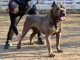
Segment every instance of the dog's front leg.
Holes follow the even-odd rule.
[[[57,52],[62,52],[62,50],[60,50],[60,43],[61,33],[57,33],[56,36],[56,46]]]
[[[50,57],[54,57],[56,55],[53,54],[50,42],[49,38],[50,40],[50,38],[51,37],[46,35],[46,41],[49,54]]]

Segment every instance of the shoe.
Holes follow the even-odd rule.
[[[43,42],[41,38],[38,38],[38,39],[37,43],[42,45],[43,43],[44,45],[44,40]]]
[[[6,43],[4,47],[4,49],[8,49],[11,45],[12,47],[12,45],[11,41],[6,41]]]

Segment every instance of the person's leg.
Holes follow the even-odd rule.
[[[9,43],[11,47],[12,44],[11,43],[12,37],[14,33],[12,29],[11,30],[11,26],[10,25],[9,30],[7,36],[7,41],[6,42],[5,49],[8,47],[6,47],[8,43],[9,46]]]
[[[42,36],[40,32],[38,32],[37,37],[38,35],[38,39],[37,43],[40,44],[44,44],[44,41],[42,41]]]
[[[27,13],[30,15],[34,15],[35,14],[39,15],[39,13],[37,9],[32,9]],[[38,37],[38,44],[44,44],[44,42],[43,42],[41,37],[42,37],[41,33],[39,31],[37,35]]]
[[[7,36],[7,40],[4,48],[7,49],[11,46],[12,46],[12,45],[11,41],[14,33],[12,29],[11,30],[11,26],[10,26]],[[15,25],[17,26],[18,23],[22,17],[21,15],[17,20],[16,18],[16,22]]]

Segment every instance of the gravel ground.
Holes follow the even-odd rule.
[[[18,40],[14,34],[12,41],[13,45],[11,48],[5,50],[4,47],[4,46],[6,39],[9,26],[10,22],[8,14],[0,14],[0,60],[80,60],[80,14],[67,14],[67,18],[66,19],[63,23],[62,35],[61,42],[61,47],[63,51],[62,53],[58,53],[56,52],[55,43],[55,36],[51,37],[51,42],[53,50],[53,52],[55,55],[55,57],[53,58],[48,57],[48,53],[47,49],[46,44],[42,45],[40,45],[36,43],[37,41],[37,36],[35,36],[33,40],[34,40],[35,45],[28,45],[29,41],[29,36],[31,33],[31,29],[25,37],[22,43],[22,47],[21,49],[17,49],[16,46],[18,42]],[[26,16],[24,16],[18,25],[18,29],[20,33],[21,33],[23,26],[24,21]],[[43,37],[42,37],[45,42],[45,37],[43,34]]]

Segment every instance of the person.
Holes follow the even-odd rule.
[[[17,25],[21,19],[24,15],[26,13],[30,15],[37,14],[39,14],[36,8],[35,3],[34,5],[32,0],[10,0],[8,6],[9,8],[9,12],[11,24],[9,28],[9,30],[7,36],[7,40],[5,44],[4,48],[7,49],[12,45],[11,42],[14,32],[19,40],[20,38],[21,40],[21,36],[18,31],[17,26]],[[38,43],[40,44],[44,44],[44,42],[42,41],[40,32],[38,32],[37,36],[38,34]],[[18,19],[16,18],[19,17]]]

